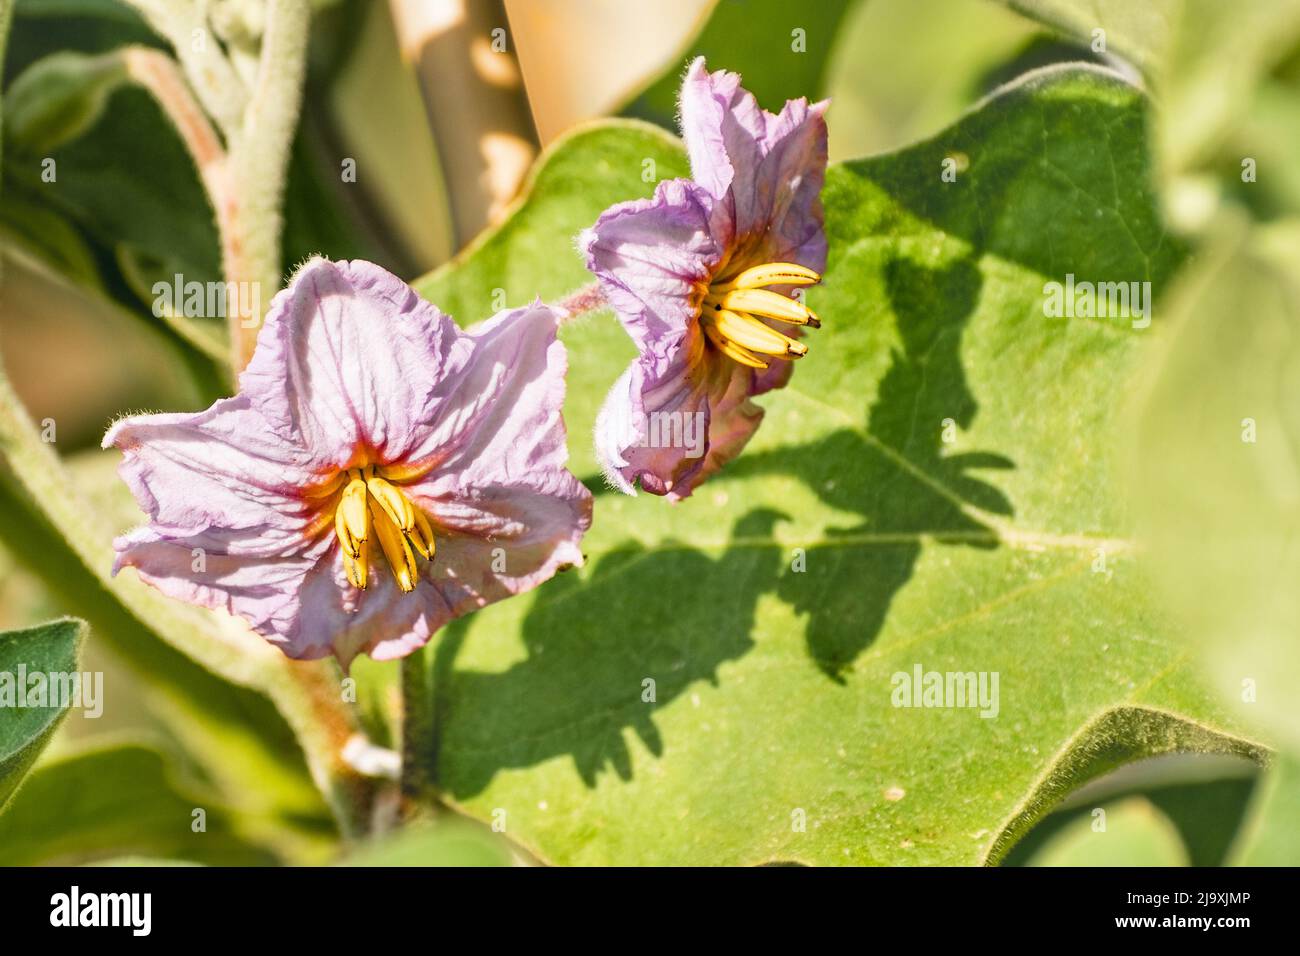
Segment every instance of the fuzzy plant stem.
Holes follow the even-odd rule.
[[[586,314],[603,309],[608,308],[609,304],[598,283],[594,282],[576,290],[559,301],[558,306],[565,313],[561,319],[562,323],[570,322]]]
[[[251,357],[260,325],[272,297],[282,284],[280,248],[283,225],[282,207],[290,152],[300,113],[310,24],[310,7],[307,0],[269,0],[259,56],[251,86],[245,84],[213,33],[202,6],[191,0],[127,0],[174,49],[180,69],[137,52],[128,61],[132,77],[153,92],[195,161],[213,209],[220,240],[225,280],[240,285],[239,300],[253,303],[253,313],[228,315],[232,372],[239,373]],[[203,113],[210,117],[224,141],[223,149]]]
[[[434,650],[432,641],[401,660],[401,685],[403,704],[401,755],[401,795],[406,817],[426,816],[437,811],[436,772],[438,741],[438,703],[435,698]]]

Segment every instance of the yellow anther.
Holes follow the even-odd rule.
[[[771,291],[763,289],[738,289],[724,293],[719,303],[723,309],[739,312],[746,312],[793,324],[819,326],[814,313],[801,303]]]
[[[812,270],[794,263],[777,262],[756,266],[743,271],[724,286],[717,287],[717,291],[724,292],[733,289],[748,289],[761,288],[773,285],[808,286],[820,281],[820,275]]]
[[[416,553],[429,560],[434,556],[435,540],[430,522],[399,487],[376,475],[374,468],[368,466],[343,473],[346,481],[332,516],[348,580],[362,591],[367,587],[371,538],[375,537],[400,589],[405,593],[414,590],[418,576]],[[328,520],[328,511],[321,516]]]
[[[414,553],[408,540],[382,507],[372,503],[370,510],[374,531],[399,587],[404,592],[414,591],[417,572]]]
[[[414,525],[413,507],[403,493],[383,478],[371,474],[366,480],[366,486],[370,494],[396,526],[404,532],[409,532]]]
[[[768,319],[795,325],[819,328],[820,322],[815,314],[798,300],[767,288],[771,286],[808,286],[820,281],[819,273],[795,263],[772,262],[745,269],[730,279],[711,284],[704,293],[699,319],[707,341],[725,356],[745,366],[762,369],[768,367],[764,359],[770,356],[788,360],[802,357],[809,350],[806,345],[774,329],[763,320]]]
[[[418,507],[413,506],[414,526],[407,534],[408,539],[415,550],[425,559],[432,559],[435,552],[435,539],[429,522],[422,512]]]
[[[369,522],[366,505],[366,485],[359,473],[353,472],[353,476],[345,488],[337,508],[335,518],[336,532],[345,552],[355,557],[359,554],[360,546],[368,536]]]
[[[343,562],[348,579],[358,589],[363,590],[367,589],[368,579],[369,547],[368,541],[362,541],[359,546],[357,554],[353,555],[345,549],[342,552]]]
[[[709,340],[722,354],[743,365],[758,369],[764,369],[768,367],[766,363],[743,348],[734,343],[721,333],[717,326],[712,321],[706,321],[701,324],[705,333]]]
[[[753,317],[722,309],[713,313],[712,318],[719,332],[733,343],[753,353],[777,356],[801,356],[807,352],[806,346],[784,335]]]

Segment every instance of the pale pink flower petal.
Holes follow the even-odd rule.
[[[567,356],[556,338],[557,313],[540,303],[503,313],[465,332],[402,282],[371,263],[312,260],[274,300],[238,395],[197,414],[138,416],[113,425],[103,443],[123,450],[122,473],[151,522],[117,540],[115,570],[133,566],[142,578],[175,598],[236,614],[293,658],[336,656],[346,665],[359,652],[385,660],[411,653],[454,617],[536,586],[582,558],[578,543],[591,522],[591,495],[567,469],[562,407]],[[359,557],[346,562],[337,518],[348,482],[355,480],[367,518]],[[427,521],[431,542],[416,524],[403,530],[380,504],[381,496]],[[396,563],[380,545],[380,525],[389,530],[407,556]],[[410,577],[399,587],[399,568]],[[416,545],[433,550],[427,560]]]
[[[742,449],[761,421],[762,411],[748,399],[787,384],[797,352],[803,351],[800,328],[752,310],[741,319],[780,332],[774,352],[748,356],[766,367],[742,363],[713,314],[737,277],[752,267],[794,264],[816,276],[825,268],[826,244],[820,195],[827,161],[826,103],[788,102],[778,115],[762,110],[735,73],[708,71],[701,57],[687,69],[680,96],[682,130],[694,179],[660,183],[651,199],[619,204],[608,209],[579,240],[590,268],[640,353],[613,386],[599,414],[595,434],[597,456],[611,485],[628,494],[640,489],[682,499]],[[697,445],[656,443],[656,420],[680,428],[691,415],[708,424],[703,458]],[[789,298],[795,286],[769,280],[749,288]],[[715,343],[719,337],[728,340],[730,353]]]

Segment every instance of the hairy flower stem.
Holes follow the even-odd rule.
[[[250,319],[232,319],[233,371],[241,371],[251,357],[263,316],[281,281],[280,247],[283,224],[282,205],[289,158],[301,105],[309,31],[310,11],[306,0],[270,0],[255,86],[243,117],[242,138],[231,152],[231,229],[223,253],[227,281],[249,281],[258,292],[259,314]]]
[[[228,316],[232,371],[237,374],[251,357],[264,313],[281,283],[280,245],[283,225],[282,204],[290,152],[300,110],[309,35],[310,8],[307,0],[269,0],[259,58],[252,88],[246,87],[210,28],[201,6],[190,0],[128,0],[174,48],[185,76],[162,54],[127,53],[130,76],[153,93],[195,161],[213,209],[221,246],[225,281],[242,284],[253,293],[257,313],[240,316],[235,309]],[[224,151],[203,111],[215,122],[225,140]]]
[[[405,812],[409,816],[418,815],[436,806],[435,772],[437,759],[438,734],[437,707],[434,695],[435,683],[433,665],[435,655],[430,645],[425,645],[401,660],[401,685],[403,702],[401,791]]]
[[[561,320],[561,324],[569,322],[583,315],[606,308],[609,305],[600,287],[598,282],[594,282],[569,294],[558,303],[558,307],[567,313]]]
[[[240,138],[245,110],[249,101],[249,92],[236,73],[213,35],[205,15],[206,4],[201,5],[192,0],[124,0],[127,4],[135,8],[155,32],[168,41],[175,51],[187,78],[207,114],[212,117],[220,129],[230,149],[235,149]]]

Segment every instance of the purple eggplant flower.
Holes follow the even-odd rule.
[[[701,57],[690,65],[680,95],[681,126],[694,178],[663,181],[650,199],[622,203],[609,208],[579,239],[589,267],[640,353],[614,385],[596,422],[596,451],[610,483],[632,495],[637,485],[649,492],[680,500],[742,450],[760,423],[764,412],[749,399],[788,382],[793,360],[808,352],[799,338],[802,326],[819,327],[818,318],[795,297],[795,289],[818,282],[827,256],[820,195],[827,159],[826,102],[789,101],[778,116],[762,110],[734,73],[708,72]]]
[[[582,564],[579,541],[591,522],[591,495],[568,470],[562,409],[567,357],[556,337],[558,313],[540,303],[501,313],[465,332],[395,276],[368,262],[309,261],[273,301],[237,394],[199,413],[135,416],[115,423],[103,440],[125,453],[120,470],[150,522],[116,540],[115,572],[129,565],[146,581],[174,598],[238,615],[291,658],[336,656],[345,666],[362,651],[382,660],[409,655],[452,618],[539,585],[567,566]]]

